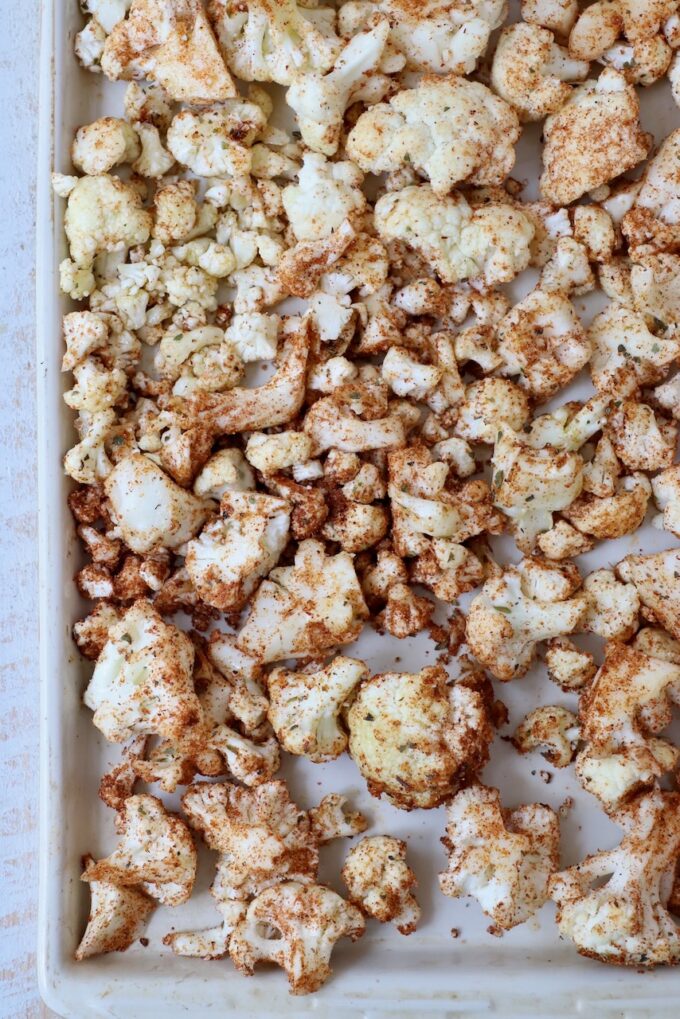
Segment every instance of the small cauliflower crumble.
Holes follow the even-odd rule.
[[[398,836],[372,830],[344,853],[344,896],[319,881],[324,844],[364,834],[370,822],[335,791],[309,810],[297,805],[277,772],[284,758],[324,763],[348,754],[371,795],[403,810],[447,809],[440,891],[451,899],[474,897],[498,937],[555,900],[559,933],[589,958],[639,969],[680,962],[680,794],[667,788],[678,777],[680,750],[665,731],[680,700],[680,505],[680,129],[655,149],[640,116],[639,89],[665,78],[680,106],[679,0],[605,0],[580,9],[574,0],[522,0],[520,20],[510,25],[504,0],[84,0],[74,56],[87,71],[124,84],[120,113],[77,126],[68,164],[52,174],[66,242],[58,283],[71,304],[63,319],[65,402],[74,413],[75,435],[62,463],[73,484],[68,502],[85,555],[74,582],[91,607],[73,628],[74,642],[93,668],[82,699],[118,761],[101,778],[100,797],[116,814],[117,845],[107,857],[82,856],[92,907],[75,959],[129,948],[157,906],[179,906],[193,894],[199,836],[218,856],[211,892],[217,914],[199,930],[169,930],[163,941],[178,956],[229,960],[247,977],[264,961],[284,969],[293,995],[315,992],[330,978],[332,948],[378,921],[411,936],[422,919],[410,849]],[[538,666],[546,691],[507,737],[536,781],[552,782],[536,755],[572,775],[623,831],[622,843],[559,872],[560,810],[541,803],[508,804],[479,778],[507,712],[493,692]],[[400,640],[427,632],[440,655],[414,672],[372,670],[352,646],[366,627]],[[512,172],[521,135],[541,121],[539,198],[529,201]],[[632,543],[589,574],[579,556],[623,536]],[[634,548],[636,532],[650,515],[667,550]],[[582,321],[579,297],[598,288],[602,300],[592,321]],[[294,129],[280,128],[271,85],[293,113]],[[566,390],[575,379],[591,381],[591,396],[574,402]],[[516,554],[494,555],[500,534],[515,542]],[[504,286],[519,278],[521,298],[512,303]],[[180,790],[179,813],[158,796]]]

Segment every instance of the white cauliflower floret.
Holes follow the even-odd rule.
[[[260,108],[253,103],[240,100],[230,100],[226,103],[212,109],[195,112],[186,109],[175,116],[167,134],[167,147],[178,162],[186,166],[194,173],[202,177],[238,176],[250,173],[251,162],[250,146],[258,133],[265,125],[265,119]]]
[[[408,396],[415,400],[424,400],[440,382],[443,372],[441,368],[436,365],[421,364],[405,347],[391,346],[388,351],[380,368],[382,376],[395,394],[404,397]]]
[[[315,71],[296,76],[286,95],[286,101],[295,113],[304,144],[311,149],[329,156],[334,155],[339,147],[345,111],[353,103],[361,100],[374,101],[382,99],[390,84],[389,78],[376,74],[389,32],[389,21],[380,18],[367,30],[359,33],[350,40],[339,55],[332,70],[324,75]]]
[[[408,584],[394,584],[389,590],[385,607],[376,618],[376,623],[384,627],[385,631],[398,638],[404,638],[415,634],[425,629],[430,621],[435,606],[429,599],[417,596]],[[419,575],[416,579],[423,584],[425,580]]]
[[[680,847],[680,798],[677,793],[656,790],[639,798],[614,816],[614,820],[626,833],[618,847],[591,855],[577,865],[554,875],[550,883],[550,895],[557,903],[557,920],[561,935],[573,941],[579,953],[603,962],[639,967],[651,967],[661,964],[677,964],[680,960],[680,936],[676,922],[667,909]]]
[[[640,601],[634,585],[621,583],[611,570],[601,569],[590,574],[584,582],[583,589],[588,601],[588,611],[583,622],[584,629],[608,640],[628,640],[637,630]]]
[[[141,122],[135,125],[135,129],[141,148],[140,153],[132,165],[134,172],[143,177],[158,179],[170,171],[175,163],[174,157],[168,153],[162,143],[158,129],[155,125]]]
[[[680,255],[674,253],[661,252],[654,254],[638,255],[639,261],[630,266],[630,285],[635,307],[642,315],[649,316],[656,320],[655,326],[659,332],[662,324],[676,325],[680,320]],[[671,332],[670,336],[662,334],[664,341],[662,345],[664,351],[670,352],[674,345],[667,340],[675,340]],[[660,375],[665,374],[667,370],[666,364],[657,366],[665,370]]]
[[[448,869],[439,875],[440,888],[444,894],[454,898],[473,896],[498,928],[508,930],[532,917],[548,899],[548,881],[559,865],[559,820],[552,808],[539,804],[524,804],[511,811],[501,807],[499,790],[474,784],[457,794],[447,808],[448,823],[443,841],[449,856]]]
[[[653,785],[659,776],[675,769],[680,761],[680,751],[670,743],[652,736],[670,722],[669,695],[676,698],[680,676],[680,666],[654,658],[623,644],[612,642],[606,646],[605,659],[592,684],[581,697],[579,709],[582,739],[587,743],[576,759],[576,772],[584,787],[600,799],[608,811],[615,809],[627,798],[643,787]]]
[[[245,491],[255,488],[255,478],[248,464],[240,450],[224,448],[212,455],[202,468],[195,480],[193,487],[194,494],[202,499],[211,498],[219,501],[227,491]]]
[[[498,95],[517,110],[523,121],[539,120],[561,108],[570,98],[572,89],[568,82],[582,81],[587,77],[589,66],[587,62],[573,58],[566,49],[556,44],[552,33],[546,29],[521,22],[503,29],[494,54],[491,75],[491,82]]]
[[[501,577],[488,579],[481,592],[471,603],[466,628],[467,643],[475,657],[499,679],[505,681],[523,676],[530,668],[539,642],[574,632],[582,622],[587,610],[587,601],[581,594],[571,597],[580,580],[574,567],[564,567],[529,559],[519,565],[506,568]]]
[[[312,831],[319,843],[324,844],[336,838],[355,836],[366,830],[368,824],[364,816],[359,812],[353,812],[346,809],[347,797],[337,794],[327,794],[322,800],[317,808],[310,809],[309,814],[312,825]]]
[[[97,19],[93,17],[87,21],[85,27],[75,36],[74,51],[77,59],[84,68],[97,74],[101,69],[100,64],[104,49],[107,33]]]
[[[169,126],[173,115],[172,102],[161,87],[152,83],[139,82],[132,80],[126,88],[124,99],[125,115],[137,130],[142,125],[148,124],[157,128],[159,132],[165,132]]]
[[[184,732],[202,721],[202,711],[193,685],[194,648],[188,637],[174,626],[165,623],[150,602],[141,600],[134,603],[111,628],[84,696],[84,702],[94,713],[93,722],[111,742],[124,742],[137,734],[157,734],[169,739],[179,738]]]
[[[606,433],[611,440],[617,456],[631,471],[652,471],[662,469],[671,465],[674,459],[678,433],[677,425],[657,416],[651,406],[627,398],[612,411],[608,419]]]
[[[631,555],[623,559],[616,567],[616,574],[625,582],[634,584],[648,615],[657,620],[673,636],[680,640],[680,587],[677,582],[680,575],[680,552],[670,550],[646,555]]]
[[[417,885],[415,875],[406,862],[407,844],[402,840],[387,836],[364,837],[352,849],[346,859],[341,872],[343,880],[348,889],[348,899],[366,915],[382,923],[393,922],[401,934],[408,935],[415,931],[420,915],[420,907],[412,891]]]
[[[90,296],[95,289],[96,285],[95,277],[90,266],[79,266],[71,259],[64,259],[59,265],[59,286],[61,291],[75,301],[80,301]]]
[[[577,206],[573,211],[573,223],[574,239],[582,244],[586,249],[589,260],[601,263],[609,262],[616,247],[616,232],[612,218],[605,209],[595,204],[585,206]]]
[[[140,154],[140,145],[134,130],[126,121],[110,117],[104,117],[78,129],[71,150],[72,163],[84,173],[90,175],[102,174],[121,163],[132,163]]]
[[[550,530],[542,532],[537,539],[538,549],[549,559],[559,561],[571,558],[589,551],[594,547],[594,539],[580,532],[565,520],[559,520]]]
[[[546,28],[561,37],[567,37],[578,15],[579,8],[577,0],[521,0],[521,15],[523,20],[530,24]]]
[[[110,80],[146,77],[161,85],[171,99],[198,104],[221,101],[236,95],[236,89],[220,54],[206,14],[202,0],[133,0],[128,17],[116,24],[106,40],[101,58],[101,69]]]
[[[66,474],[81,484],[91,485],[103,480],[109,475],[113,467],[106,448],[106,442],[111,436],[117,422],[116,414],[112,409],[92,414],[80,415],[78,429],[81,439],[64,457],[64,469]]]
[[[331,556],[326,555],[321,544],[313,539],[300,542],[293,566],[276,568],[260,586],[253,600],[250,614],[238,636],[238,646],[262,662],[271,662],[293,657],[317,654],[327,648],[352,642],[358,637],[368,613],[355,572],[352,557],[344,552]]]
[[[291,184],[284,188],[281,197],[297,241],[318,240],[326,238],[354,213],[361,213],[366,207],[366,200],[360,188],[364,176],[355,164],[348,161],[331,163],[322,155],[309,152],[304,154],[303,165],[299,172],[297,184]]]
[[[119,368],[108,369],[95,357],[87,357],[84,361],[74,367],[73,372],[76,381],[74,387],[64,394],[64,401],[72,409],[94,414],[109,410],[117,404],[123,402],[127,388],[127,375]]]
[[[482,84],[451,76],[444,79],[433,77],[426,78],[414,89],[403,89],[386,104],[374,105],[360,117],[347,140],[348,155],[366,172],[377,173],[392,172],[408,164],[429,178],[433,191],[439,195],[446,195],[456,183],[466,180],[474,184],[500,184],[511,171],[515,160],[514,145],[521,134],[517,117],[512,109]]]
[[[90,267],[97,252],[119,251],[138,244],[143,244],[149,239],[152,223],[151,214],[143,208],[139,192],[132,186],[109,174],[81,177],[69,195],[64,220],[64,228],[69,242],[71,258],[77,266]]]
[[[74,956],[78,962],[98,954],[125,950],[142,935],[149,917],[155,907],[153,900],[137,888],[121,886],[107,881],[90,881],[91,906],[86,928]],[[88,856],[84,860],[86,869],[94,864],[93,858]]]
[[[653,521],[655,525],[680,537],[680,465],[676,464],[666,469],[652,479],[651,485],[655,501],[660,513]]]
[[[549,678],[558,684],[563,690],[568,691],[579,689],[590,681],[598,671],[592,654],[579,648],[567,638],[559,637],[549,641],[545,656],[545,662]]]
[[[641,130],[639,119],[639,102],[635,90],[618,71],[606,68],[596,81],[589,80],[575,89],[566,103],[546,120],[544,127],[545,144],[543,150],[544,171],[540,182],[541,196],[547,201],[559,206],[566,205],[635,166],[646,157],[651,138]]]
[[[242,379],[244,367],[239,354],[218,326],[201,326],[186,332],[178,332],[174,327],[161,340],[156,358],[156,365],[161,377],[173,381],[172,392],[176,395],[185,395],[198,392],[219,392],[233,388]]]
[[[406,429],[402,417],[394,410],[386,416],[364,420],[354,412],[352,407],[331,396],[316,401],[307,413],[303,427],[305,432],[310,435],[314,443],[314,456],[331,448],[354,453],[375,450],[397,448],[403,446],[406,438]]]
[[[196,188],[194,182],[186,180],[161,184],[155,192],[153,201],[154,207],[154,217],[153,236],[165,245],[185,239],[194,229],[199,215],[199,206],[196,200]]]
[[[176,815],[168,813],[160,800],[148,794],[140,794],[127,798],[120,813],[121,840],[115,851],[104,859],[88,864],[81,879],[88,882],[106,882],[124,887],[135,886],[164,905],[178,905],[188,900],[194,884],[197,862],[196,849],[187,825]]]
[[[472,442],[495,443],[505,425],[516,432],[521,430],[530,417],[529,403],[525,392],[517,385],[508,379],[488,378],[473,383],[466,387],[464,400],[459,406],[458,418],[455,427],[457,434]]]
[[[455,193],[444,197],[437,196],[429,185],[407,186],[401,190],[383,195],[375,205],[375,223],[377,231],[384,241],[401,241],[418,252],[435,270],[444,282],[453,283],[466,279],[477,279],[489,286],[511,280],[528,265],[534,228],[529,218],[518,209],[508,204],[492,202],[472,209],[463,195]]]
[[[284,85],[290,85],[298,74],[327,71],[333,64],[342,46],[342,41],[335,35],[335,10],[300,3],[296,0],[279,0],[274,4],[259,0],[209,0],[208,10],[227,63],[232,72],[244,81],[273,82]]]
[[[245,918],[236,926],[229,943],[230,956],[237,968],[247,975],[252,975],[258,961],[274,962],[287,972],[292,994],[306,994],[318,990],[330,976],[329,958],[336,941],[344,935],[356,940],[365,932],[365,922],[361,912],[330,889],[317,884],[303,885],[291,880],[261,892],[249,905]]]
[[[234,315],[225,333],[226,338],[237,350],[242,360],[246,363],[263,360],[271,360],[276,356],[278,341],[279,328],[281,320],[278,315],[268,314],[253,311]]]
[[[250,435],[246,448],[246,457],[251,464],[263,474],[272,474],[308,460],[312,452],[312,441],[304,432],[285,431],[277,434],[267,434],[260,432],[255,432]]]
[[[349,752],[366,780],[371,794],[379,797],[384,793],[391,803],[404,809],[436,807],[486,764],[493,730],[489,706],[489,689],[484,678],[474,672],[450,687],[443,667],[427,667],[414,674],[393,672],[373,676],[362,685],[347,715],[350,733]]]
[[[680,355],[680,340],[672,335],[655,335],[648,327],[643,315],[614,302],[593,319],[588,334],[594,348],[590,367],[593,383],[600,392],[625,396],[635,393],[640,386],[648,385],[661,380],[674,360]]]
[[[320,671],[309,673],[302,671],[292,672],[282,668],[275,669],[268,677],[268,687],[270,702],[268,717],[282,747],[290,753],[307,757],[317,763],[338,757],[347,748],[348,735],[339,723],[339,715],[355,689],[369,675],[366,666],[359,660],[338,656]]]
[[[549,763],[559,768],[565,767],[572,761],[579,739],[578,718],[570,711],[560,706],[552,705],[536,708],[528,714],[516,729],[512,738],[513,745],[523,754],[539,748],[545,748],[542,753]]]
[[[268,701],[264,694],[261,682],[262,676],[262,669],[255,659],[239,650],[236,645],[236,638],[219,631],[213,631],[208,647],[208,658],[218,671],[229,680],[232,689],[229,701],[229,708],[232,714],[242,722],[246,731],[251,732],[258,728],[265,720],[268,707]]]
[[[680,371],[678,373],[662,385],[656,387],[653,392],[655,402],[663,409],[667,411],[674,418],[680,420]]]
[[[666,73],[673,51],[661,34],[666,22],[677,10],[677,0],[634,0],[630,4],[619,0],[599,0],[581,12],[569,35],[569,50],[575,56],[588,61],[596,59],[624,71],[627,80],[649,85]]]

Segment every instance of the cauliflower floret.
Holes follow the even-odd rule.
[[[137,453],[126,457],[118,463],[108,476],[105,483],[106,492],[111,504],[111,512],[116,532],[133,552],[143,554],[160,547],[176,548],[195,535],[207,518],[209,511],[208,504],[176,484],[165,472],[146,456]]]
[[[432,266],[444,282],[453,283],[470,278],[479,280],[488,286],[510,281],[530,263],[530,243],[534,234],[534,227],[530,219],[520,210],[508,204],[492,202],[473,209],[462,194],[454,193],[445,197],[437,196],[429,185],[407,186],[401,190],[383,195],[375,205],[375,223],[377,231],[385,242],[400,241],[413,248]]]
[[[118,607],[100,600],[89,615],[74,624],[73,631],[74,640],[83,657],[96,662],[108,639],[109,629],[122,618],[122,610]]]
[[[246,448],[246,458],[257,470],[264,474],[273,474],[292,466],[309,460],[312,452],[312,441],[304,432],[286,431],[277,434],[267,434],[260,432],[255,432],[250,435]]]
[[[156,127],[159,132],[165,133],[170,124],[173,114],[172,104],[169,98],[160,86],[150,83],[140,83],[132,80],[126,89],[124,99],[125,115],[136,129],[146,124]]]
[[[566,767],[572,761],[579,739],[578,719],[572,712],[563,707],[552,705],[537,708],[530,712],[518,726],[512,738],[513,744],[519,752],[523,754],[544,746],[543,755],[553,766],[560,768]]]
[[[199,392],[219,392],[233,388],[242,378],[244,370],[243,363],[238,353],[218,326],[201,326],[186,332],[177,332],[174,327],[161,340],[156,358],[156,366],[162,378],[170,380],[173,384],[172,391],[174,395],[184,395]]]
[[[567,638],[559,637],[549,641],[546,652],[545,661],[549,678],[566,691],[578,689],[590,682],[597,670],[592,654],[579,648]]]
[[[133,887],[125,887],[105,881],[90,881],[91,904],[86,929],[75,953],[77,962],[98,954],[125,950],[142,935],[148,919],[155,907],[154,901],[143,892]],[[86,869],[96,863],[91,856],[85,856],[84,861]]]
[[[252,657],[239,650],[236,645],[236,638],[219,631],[212,631],[207,651],[208,658],[218,671],[229,680],[232,690],[229,701],[229,708],[232,714],[242,722],[246,731],[251,732],[258,728],[265,720],[269,702],[264,694],[262,686],[262,668]]]
[[[324,844],[336,838],[355,836],[366,830],[368,824],[361,812],[351,812],[346,809],[346,797],[336,794],[328,794],[322,800],[317,808],[310,809],[309,814],[312,825],[312,831],[319,843]]]
[[[143,208],[139,192],[132,186],[107,173],[80,178],[68,197],[67,206],[64,218],[64,228],[69,242],[71,258],[77,266],[90,267],[97,252],[119,251],[138,244],[143,244],[149,239],[152,223],[151,214]]]
[[[513,431],[520,431],[529,419],[530,413],[528,398],[523,390],[513,382],[505,379],[490,378],[475,382],[466,387],[464,400],[459,406],[459,412],[455,427],[457,434],[470,441],[475,442],[496,443],[500,432],[506,424]]]
[[[201,706],[194,689],[193,678],[194,650],[190,639],[174,626],[165,623],[150,602],[141,600],[134,603],[120,620],[112,625],[84,696],[84,702],[94,713],[93,722],[111,742],[124,742],[137,734],[158,734],[170,739],[179,738],[187,728],[197,727],[202,720]]]
[[[140,154],[140,145],[134,130],[126,121],[110,117],[104,117],[78,129],[71,150],[72,163],[85,174],[94,175],[105,173],[113,167],[121,163],[132,163]]]
[[[662,385],[656,387],[653,392],[654,399],[657,405],[668,412],[675,419],[680,420],[680,371],[675,376]]]
[[[360,117],[347,140],[348,155],[366,172],[377,173],[392,172],[408,164],[429,178],[433,191],[439,195],[446,195],[457,182],[468,180],[475,185],[500,184],[511,171],[515,160],[514,145],[519,138],[520,128],[515,112],[482,84],[453,76],[447,78],[427,77],[414,89],[403,89],[386,104],[375,105]]]
[[[238,176],[250,173],[251,159],[250,147],[256,136],[265,126],[265,119],[258,105],[241,100],[230,100],[218,107],[197,112],[184,110],[175,116],[167,133],[167,146],[177,161],[186,166],[194,173],[202,177]]]
[[[146,77],[161,85],[171,99],[198,104],[221,101],[236,95],[236,89],[219,52],[202,0],[133,0],[128,17],[115,26],[106,40],[101,60],[101,69],[110,80]]]
[[[367,30],[359,33],[350,40],[339,55],[332,70],[326,75],[312,72],[296,76],[286,95],[286,101],[295,113],[304,144],[311,149],[329,156],[336,154],[340,141],[345,111],[352,103],[362,100],[374,102],[382,98],[390,85],[390,79],[376,73],[382,57],[389,31],[389,22],[385,19],[379,19]]]
[[[73,372],[76,381],[74,387],[64,394],[64,401],[72,409],[95,414],[107,411],[124,400],[127,388],[127,375],[119,368],[108,369],[95,357],[87,357],[84,361],[74,367]]]
[[[635,256],[667,250],[673,251],[678,247],[680,217],[678,208],[677,191],[678,171],[677,167],[680,150],[680,130],[674,130],[666,138],[655,156],[648,165],[640,187],[635,197],[632,209],[625,214],[621,225],[623,233],[628,242],[630,253]]]
[[[348,899],[366,915],[382,923],[393,922],[401,934],[408,935],[415,931],[420,915],[420,907],[412,891],[418,884],[413,872],[406,862],[407,844],[402,840],[387,836],[364,837],[349,853],[342,869],[342,878],[348,889]]]
[[[350,501],[337,494],[332,501],[330,515],[322,528],[322,535],[329,540],[338,542],[343,550],[351,553],[364,551],[377,543],[384,538],[389,527],[389,516],[385,507]]]
[[[81,439],[64,457],[64,472],[80,484],[92,485],[107,478],[113,468],[105,443],[111,436],[118,420],[113,410],[106,410],[92,414],[81,415],[77,426]]]
[[[493,732],[487,681],[474,672],[450,687],[443,667],[427,667],[416,673],[385,673],[371,677],[360,689],[347,715],[350,734],[349,751],[365,779],[372,795],[379,797],[384,793],[391,803],[404,809],[436,807],[486,764]]]
[[[81,66],[94,73],[99,73],[101,69],[100,65],[107,37],[107,33],[97,19],[93,17],[87,21],[85,26],[76,36],[74,46],[74,52]]]
[[[271,360],[276,356],[279,330],[281,320],[278,315],[268,314],[253,311],[235,315],[225,333],[226,338],[235,348],[244,362],[249,363],[254,361]]]
[[[557,904],[557,920],[561,935],[573,941],[580,954],[605,962],[637,967],[679,963],[680,959],[680,937],[675,921],[666,908],[680,851],[680,798],[677,793],[655,790],[635,800],[632,804],[616,813],[613,818],[626,834],[617,848],[593,854],[575,866],[551,876],[550,895]]]
[[[317,763],[338,757],[347,748],[348,735],[339,725],[338,716],[356,688],[368,675],[368,668],[359,660],[339,656],[323,669],[312,673],[301,671],[294,672],[281,668],[276,669],[267,677],[270,702],[268,718],[283,748],[293,754],[304,756]]]
[[[650,483],[644,474],[637,473],[619,480],[616,484],[614,493],[610,496],[598,497],[590,493],[583,494],[567,508],[563,509],[564,516],[581,532],[600,538],[616,538],[626,534],[635,532],[644,519],[651,490]]]
[[[676,464],[666,469],[652,479],[651,485],[655,501],[660,513],[653,521],[655,525],[680,537],[680,465]]]
[[[650,316],[656,320],[655,327],[659,330],[661,324],[676,325],[680,320],[680,255],[663,252],[657,254],[639,255],[639,261],[630,266],[630,284],[635,307],[643,316]],[[672,334],[664,339],[662,346],[664,350],[670,352],[674,345],[668,341],[673,339]],[[666,364],[657,366],[667,370]]]
[[[61,291],[75,301],[80,301],[91,295],[96,286],[95,276],[89,266],[78,266],[72,259],[64,259],[59,265],[59,285]]]
[[[224,612],[238,610],[246,604],[261,577],[266,576],[278,560],[287,542],[290,522],[290,508],[284,500],[260,493],[231,491],[223,494],[220,505],[220,517],[206,525],[198,536],[187,544],[186,567],[194,587],[203,601]]]
[[[546,28],[561,37],[567,37],[578,15],[579,8],[577,0],[521,0],[521,16],[525,22]]]
[[[680,587],[677,582],[680,575],[680,552],[670,550],[646,555],[631,555],[623,559],[616,567],[616,572],[621,580],[635,585],[643,605],[647,611],[647,616],[657,620],[673,636],[680,640]]]
[[[253,600],[250,614],[238,636],[238,646],[262,662],[272,662],[292,657],[316,654],[328,647],[350,643],[358,637],[368,613],[355,572],[352,557],[344,552],[331,556],[326,555],[321,544],[313,540],[305,540],[299,545],[293,566],[276,568],[260,586]]]
[[[395,411],[383,417],[364,420],[354,412],[353,408],[333,396],[329,396],[316,401],[306,414],[303,429],[313,439],[315,456],[329,449],[336,449],[346,452],[363,452],[371,450],[391,449],[403,446],[406,439],[406,429],[402,417]]]
[[[306,994],[318,990],[331,974],[329,959],[336,941],[344,935],[355,941],[365,932],[365,922],[361,912],[330,889],[315,884],[305,885],[292,881],[286,881],[259,894],[249,905],[245,918],[236,926],[229,943],[230,956],[237,968],[247,975],[252,975],[258,960],[273,962],[287,971],[292,994]]]
[[[617,456],[631,471],[652,471],[665,468],[673,464],[679,427],[664,419],[656,416],[652,407],[627,398],[609,416],[606,433],[611,440]]]
[[[659,776],[675,769],[680,761],[680,750],[665,741],[650,736],[666,726],[670,720],[669,694],[676,697],[680,678],[680,666],[654,658],[623,644],[612,642],[606,646],[605,659],[592,684],[581,696],[579,710],[582,738],[587,746],[577,755],[576,772],[584,788],[598,797],[608,811],[615,809],[627,798],[642,787],[652,785]]]
[[[600,392],[625,396],[635,393],[640,386],[655,383],[663,378],[671,364],[680,354],[680,339],[672,335],[655,335],[647,326],[644,316],[616,303],[610,303],[606,309],[596,316],[591,325],[588,334],[594,348],[590,367],[593,383]]]
[[[511,811],[501,807],[499,790],[475,784],[457,794],[447,808],[448,823],[443,841],[449,856],[448,870],[439,874],[440,891],[453,898],[473,896],[498,928],[508,930],[532,917],[548,899],[548,881],[559,865],[559,820],[552,808],[539,804],[524,804]]]
[[[645,158],[650,146],[650,137],[641,130],[639,122],[639,101],[633,86],[628,84],[621,73],[606,67],[596,81],[590,80],[575,89],[561,109],[547,118],[544,127],[545,144],[543,150],[544,171],[540,183],[541,196],[547,201],[559,206],[566,205],[635,166]]]
[[[120,820],[121,841],[115,851],[104,859],[88,864],[81,879],[88,882],[105,882],[124,887],[135,886],[164,905],[178,905],[188,900],[194,884],[197,862],[196,849],[188,828],[177,815],[168,813],[160,800],[148,794],[130,796],[125,802],[119,816]]]
[[[406,348],[398,346],[391,346],[388,351],[381,366],[381,373],[384,379],[396,395],[404,397],[410,397],[415,400],[422,400],[426,398],[441,380],[443,373],[442,369],[436,365],[423,364],[416,359],[412,355]]]
[[[587,77],[589,66],[587,62],[574,59],[565,48],[555,44],[553,33],[546,29],[521,22],[503,29],[494,54],[490,80],[497,93],[518,112],[523,121],[539,120],[561,108],[569,99],[572,93],[570,82],[582,81]]]
[[[326,238],[354,213],[363,212],[366,207],[366,200],[360,188],[364,176],[355,164],[348,161],[331,163],[323,155],[310,152],[304,154],[303,165],[299,172],[297,184],[291,184],[283,189],[281,198],[297,241],[320,240]]]
[[[666,73],[672,54],[671,48],[661,34],[664,23],[677,11],[677,0],[639,0],[628,3],[623,0],[598,0],[581,13],[569,36],[569,50],[575,56],[587,61],[598,59],[627,72],[625,77],[630,81],[649,85]],[[629,42],[616,45],[621,36]]]
[[[538,535],[537,542],[538,547],[546,558],[557,561],[568,559],[592,550],[595,544],[594,539],[580,532],[565,520],[558,520],[556,524],[549,530]]]
[[[208,11],[216,32],[221,49],[232,72],[244,81],[273,82],[284,85],[292,84],[298,74],[327,71],[333,64],[343,44],[335,33],[335,10],[301,3],[296,0],[278,0],[274,4],[261,0],[208,0]]]
[[[376,623],[383,626],[386,631],[397,638],[404,638],[415,634],[425,629],[430,621],[435,606],[430,600],[416,595],[407,584],[395,584],[388,590],[386,606],[376,618]],[[429,578],[422,575],[425,571],[421,569],[414,579],[421,583],[429,583]],[[440,578],[436,577],[429,585],[434,588]]]
[[[612,571],[602,568],[590,574],[584,583],[583,590],[588,600],[588,611],[583,622],[584,629],[608,640],[613,639],[627,641],[637,630],[640,601],[634,585],[621,583]]]
[[[466,627],[467,642],[474,656],[499,679],[505,681],[523,676],[530,668],[539,642],[574,632],[581,625],[589,605],[582,594],[571,597],[581,580],[573,566],[562,567],[534,559],[524,559],[520,565],[507,567],[501,577],[489,579],[471,604]]]
[[[134,128],[139,141],[140,151],[132,166],[134,172],[143,177],[157,179],[162,177],[171,170],[175,162],[174,157],[167,152],[161,140],[158,128],[154,124],[140,122],[135,124]]]

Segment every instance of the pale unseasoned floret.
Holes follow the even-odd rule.
[[[512,740],[515,747],[523,754],[536,749],[542,749],[543,756],[557,768],[565,767],[572,761],[579,739],[578,719],[572,712],[561,706],[552,705],[537,708],[530,712],[515,730]]]
[[[408,935],[415,931],[420,915],[420,907],[412,891],[417,885],[415,875],[406,862],[407,844],[402,840],[387,836],[364,837],[349,853],[341,872],[343,880],[348,889],[350,901],[364,913],[382,923],[393,922],[401,934]]]
[[[102,174],[121,163],[131,163],[140,155],[140,145],[134,130],[126,121],[110,117],[104,117],[78,129],[71,151],[72,163],[84,173],[90,175]]]
[[[78,961],[108,952],[125,950],[142,935],[149,917],[155,907],[153,900],[140,890],[104,881],[90,881],[91,906],[86,928],[74,956]],[[85,857],[86,868],[94,863],[93,857]]]
[[[652,479],[651,484],[656,504],[660,512],[659,516],[654,518],[654,524],[680,537],[680,465],[676,464],[666,469]]]
[[[235,315],[225,333],[226,338],[232,343],[245,363],[256,361],[273,359],[277,352],[280,316],[252,311]]]
[[[237,176],[249,173],[251,164],[250,146],[265,123],[262,112],[256,104],[238,100],[229,100],[225,103],[212,109],[196,112],[185,110],[175,116],[167,133],[167,146],[177,161],[188,167],[193,173],[204,177]]]
[[[289,184],[282,192],[282,201],[296,239],[300,241],[325,239],[354,213],[362,212],[366,207],[366,200],[360,188],[364,176],[353,162],[330,162],[322,155],[315,153],[306,153],[298,177],[298,184]]]
[[[549,678],[568,691],[581,688],[593,678],[597,671],[592,654],[579,648],[570,639],[563,637],[559,637],[549,641],[546,651],[545,660]]]
[[[131,246],[145,243],[149,238],[152,222],[150,213],[144,209],[137,189],[109,174],[81,177],[69,195],[64,220],[64,227],[70,248],[71,257],[77,266],[90,266],[96,254],[103,252],[121,251]]]
[[[498,790],[475,784],[457,794],[447,809],[447,830],[443,842],[449,856],[448,869],[439,875],[440,888],[444,894],[454,898],[473,896],[498,927],[507,930],[527,920],[537,912],[548,898],[548,881],[559,865],[559,822],[556,814],[550,807],[540,804],[524,804],[512,810],[502,808]]]
[[[661,625],[676,638],[680,640],[680,586],[678,582],[680,575],[680,551],[669,550],[645,555],[631,555],[623,559],[616,567],[617,574],[624,582],[635,584],[642,603],[652,617],[658,620]]]
[[[139,140],[141,150],[139,155],[132,165],[133,171],[143,177],[158,179],[171,170],[175,162],[174,158],[165,148],[161,140],[158,128],[152,123],[135,123],[135,131]]]

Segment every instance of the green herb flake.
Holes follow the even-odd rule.
[[[502,605],[493,605],[493,608],[497,611],[503,614],[507,615],[511,614],[512,609],[508,606]]]
[[[493,487],[498,488],[502,485],[504,478],[504,473],[502,470],[498,470],[494,476],[493,481]]]

